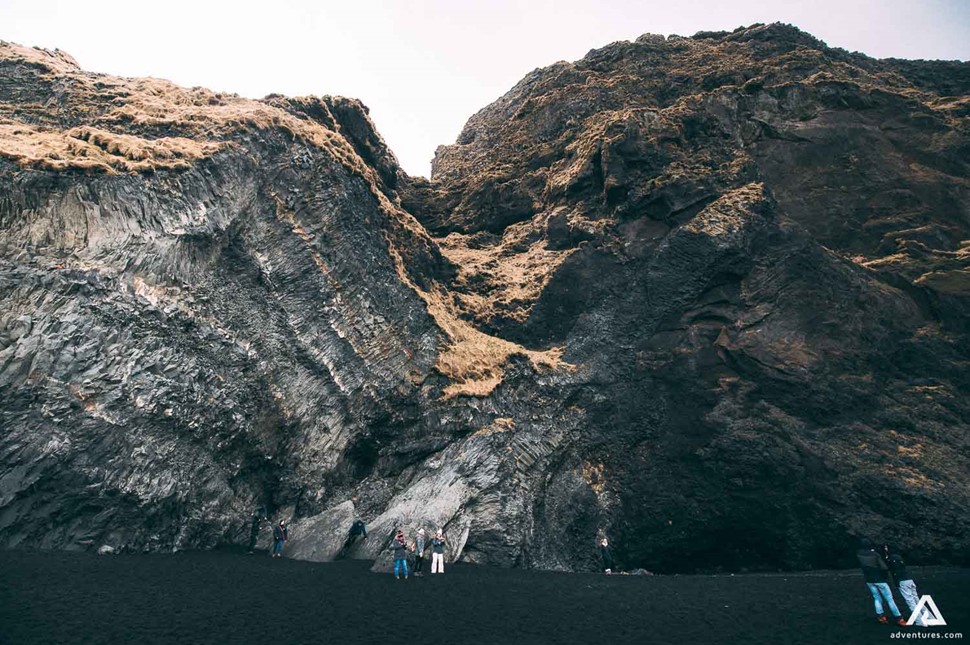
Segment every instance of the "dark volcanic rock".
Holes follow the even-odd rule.
[[[354,510],[368,520],[372,539],[355,544],[349,556],[378,557],[393,529],[446,529],[450,560],[571,570],[596,568],[596,533],[606,530],[620,564],[657,571],[752,567],[810,567],[846,564],[855,535],[884,538],[923,561],[966,561],[970,508],[968,333],[970,316],[970,65],[873,59],[831,48],[790,26],[769,25],[685,38],[646,37],[596,50],[580,61],[537,70],[470,120],[456,145],[439,148],[431,181],[404,176],[358,102],[336,97],[251,100],[156,81],[85,74],[62,53],[0,45],[0,544],[60,548],[172,549],[246,541],[250,509],[261,504],[293,520],[307,558],[328,559],[340,548]]]

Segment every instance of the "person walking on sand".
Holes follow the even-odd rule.
[[[918,605],[919,597],[915,583],[908,571],[905,562],[900,554],[890,549],[889,545],[883,545],[883,551],[887,565],[896,585],[897,589],[904,600],[912,615]],[[925,610],[916,620],[915,625],[926,626],[926,616],[929,612]]]
[[[440,528],[436,533],[432,541],[432,563],[431,574],[444,573],[444,566],[443,551],[446,540]]]
[[[285,521],[281,519],[278,524],[273,529],[274,546],[273,546],[271,555],[275,558],[281,558],[284,544],[288,537],[288,530]]]
[[[862,541],[856,555],[866,583],[874,602],[874,606],[878,623],[888,624],[889,620],[884,613],[884,603],[893,616],[893,622],[900,626],[906,626],[906,620],[902,618],[893,598],[888,581],[889,568],[883,559],[868,542]]]
[[[424,528],[419,528],[416,535],[415,544],[415,567],[414,576],[423,576],[423,556],[426,545],[426,534]]]
[[[600,543],[600,553],[605,574],[611,574],[614,567],[614,561],[609,546],[608,540],[605,536]]]
[[[406,539],[402,530],[398,530],[394,538],[391,542],[390,549],[393,553],[394,565],[394,571],[395,579],[400,579],[400,572],[403,567],[404,580],[408,578],[407,555],[407,548]]]

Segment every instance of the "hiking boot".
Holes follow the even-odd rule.
[[[907,622],[904,618],[900,617],[899,616],[896,620],[896,624],[903,627],[908,626]]]
[[[888,619],[885,615],[881,615],[877,617],[877,621],[881,624],[888,624]]]

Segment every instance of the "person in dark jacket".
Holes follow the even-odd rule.
[[[889,545],[884,545],[883,552],[887,565],[897,588],[904,600],[912,615],[918,605],[919,597],[915,583],[908,571],[905,562],[900,554],[891,549]],[[925,619],[927,611],[916,619],[915,624],[922,626],[926,625]]]
[[[396,579],[400,579],[400,572],[403,567],[404,579],[408,579],[407,556],[407,548],[406,539],[402,530],[398,530],[394,538],[391,542],[390,549],[392,551],[394,560],[394,574]]]
[[[261,512],[258,510],[254,510],[251,519],[251,530],[248,548],[248,553],[253,555],[257,543],[262,521],[266,520],[268,518],[263,517]]]
[[[277,526],[274,526],[273,533],[274,541],[274,545],[271,553],[272,557],[281,558],[284,543],[288,538],[288,530],[284,520],[280,520]]]
[[[365,522],[361,518],[356,518],[352,524],[346,539],[339,553],[338,557],[342,557],[358,540],[367,538],[367,531]]]
[[[440,528],[436,533],[432,541],[432,561],[431,574],[444,573],[444,566],[443,553],[446,540]]]
[[[885,561],[868,542],[861,542],[856,555],[866,583],[874,602],[874,606],[878,622],[886,624],[890,621],[884,613],[884,603],[891,613],[894,621],[901,626],[906,626],[906,621],[902,618],[894,601],[888,581],[889,570]]]
[[[424,528],[419,528],[416,535],[415,542],[415,567],[414,576],[423,576],[423,556],[426,546],[426,533]]]
[[[614,567],[614,561],[609,546],[608,539],[604,537],[601,541],[600,546],[600,552],[604,570],[606,574],[611,574]]]
[[[357,538],[367,538],[366,524],[362,519],[358,518],[353,522],[350,532],[350,535],[352,539],[356,541]]]

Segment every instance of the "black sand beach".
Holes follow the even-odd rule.
[[[860,574],[854,571],[702,576],[615,576],[558,573],[449,565],[445,575],[395,581],[391,575],[370,573],[366,562],[351,561],[317,564],[228,551],[154,555],[99,556],[83,553],[2,551],[0,555],[0,643],[14,645],[33,643],[420,643],[424,644],[533,643],[888,643],[900,628],[877,625],[871,617],[871,603]],[[948,623],[947,627],[904,631],[930,633],[965,632],[970,616],[970,569],[914,568],[922,593],[931,593]]]

